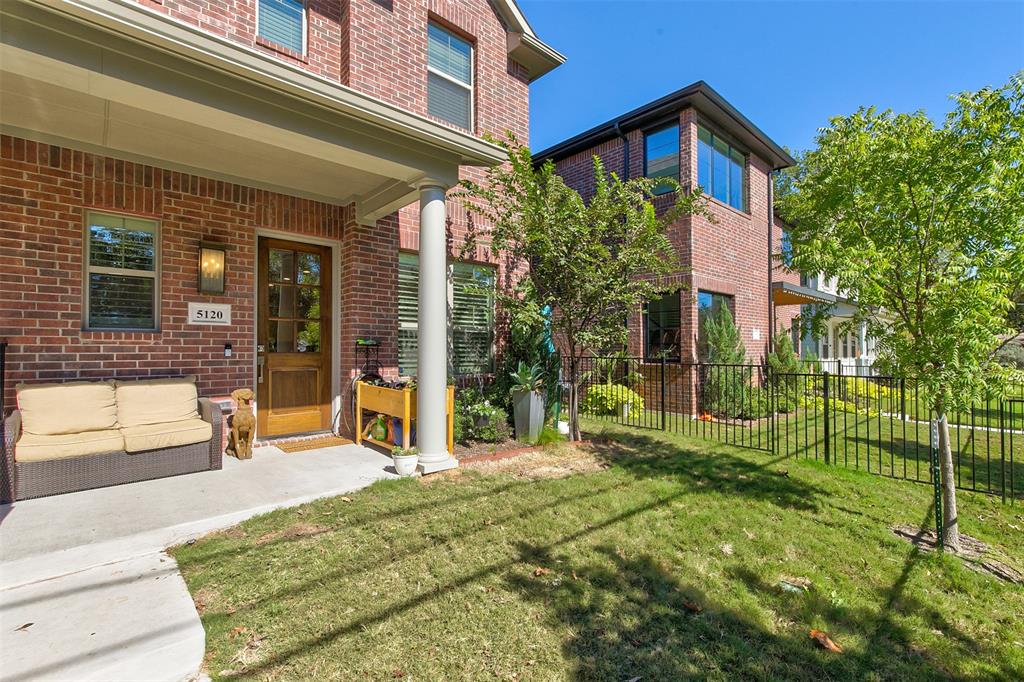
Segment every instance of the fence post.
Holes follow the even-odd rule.
[[[936,547],[943,550],[942,489],[940,478],[939,449],[939,420],[933,419],[931,422],[931,471],[934,493],[934,507],[936,531]]]
[[[831,451],[830,414],[830,373],[826,370],[823,374],[823,390],[824,412],[824,446],[825,464],[831,464]]]
[[[901,418],[903,421],[907,421],[906,404],[906,388],[905,384],[906,380],[905,377],[900,377],[900,386],[901,414]]]
[[[660,360],[660,377],[661,381],[660,390],[660,396],[661,430],[666,430],[667,426],[666,413],[666,367],[667,365],[665,357],[663,353]]]

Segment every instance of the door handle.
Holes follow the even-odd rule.
[[[265,357],[259,356],[261,357],[257,357],[257,366],[258,372],[257,379],[257,383],[263,383],[264,377],[263,373],[265,361]]]

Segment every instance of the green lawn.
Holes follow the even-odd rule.
[[[931,524],[928,487],[678,436],[590,424],[591,430],[606,432],[583,458],[604,464],[605,469],[536,481],[518,473],[469,471],[453,478],[383,482],[357,494],[266,515],[173,552],[197,601],[207,633],[207,669],[214,678],[617,680],[738,679],[1022,679],[1024,671],[1024,590],[967,569],[959,559],[919,552],[888,530],[893,523]],[[992,497],[964,493],[959,500],[963,529],[1019,561],[1024,555],[1024,507],[1004,505]],[[817,649],[807,635],[811,628],[825,630],[846,649],[841,656]],[[792,594],[777,586],[782,577],[811,579],[810,591]],[[582,456],[557,445],[547,459],[570,462]]]

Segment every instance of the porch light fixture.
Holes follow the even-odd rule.
[[[225,256],[227,248],[224,244],[203,241],[200,245],[199,260],[199,292],[207,294],[223,294],[225,290]]]

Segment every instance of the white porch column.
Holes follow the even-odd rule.
[[[420,186],[418,321],[417,435],[420,468],[424,474],[455,467],[458,463],[447,452],[447,350],[448,346],[446,217],[445,190],[441,185],[432,184]]]

